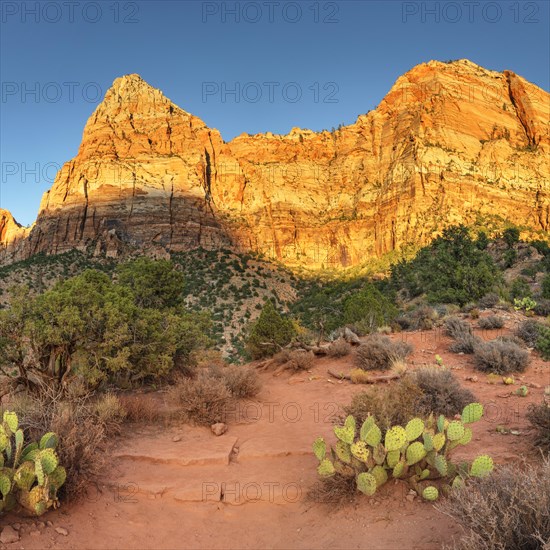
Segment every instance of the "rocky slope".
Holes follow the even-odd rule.
[[[157,254],[199,247],[259,251],[290,266],[301,265],[314,269],[352,266],[413,243],[424,244],[446,224],[491,219],[516,223],[529,232],[547,232],[550,226],[549,137],[550,94],[510,72],[496,73],[464,60],[451,63],[431,62],[417,66],[400,78],[375,110],[359,117],[355,123],[332,132],[315,132],[295,128],[287,135],[243,135],[225,143],[219,132],[175,105],[135,74],[117,79],[87,123],[78,155],[62,167],[51,189],[43,197],[37,220],[31,229],[20,228],[7,211],[0,211],[0,261],[5,263],[28,257],[38,252],[57,253],[73,248],[115,256],[138,249]]]

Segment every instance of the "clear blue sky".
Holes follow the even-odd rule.
[[[116,76],[136,72],[184,109],[202,118],[210,126],[219,129],[226,141],[241,133],[273,132],[286,133],[294,126],[319,130],[349,123],[378,104],[399,75],[423,61],[467,58],[493,71],[508,69],[549,90],[549,1],[510,2],[352,1],[327,2],[271,0],[232,2],[154,1],[49,2],[16,2],[4,0],[1,4],[1,155],[0,206],[9,209],[23,225],[34,221],[42,193],[51,186],[57,168],[76,155],[86,121]],[[239,102],[230,93],[222,97],[221,89],[233,89],[240,85]],[[292,102],[299,91],[302,98]]]

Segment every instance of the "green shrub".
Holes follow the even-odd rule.
[[[393,341],[386,336],[378,334],[372,334],[356,349],[356,361],[359,367],[364,370],[389,370],[396,361],[404,360],[412,351],[412,346],[406,342],[400,341]]]
[[[544,277],[541,283],[541,289],[542,297],[546,299],[550,299],[550,273],[547,273]]]
[[[504,230],[502,237],[505,242],[510,249],[519,242],[520,232],[518,228],[512,227]]]
[[[453,550],[464,550],[495,549],[502,550],[545,550],[550,539],[550,461],[547,457],[539,464],[524,464],[522,468],[515,464],[508,464],[501,467],[490,476],[479,479],[458,490],[452,492],[450,498],[438,506],[439,510],[456,521],[464,530],[459,540],[454,542]]]
[[[505,374],[524,371],[529,363],[529,353],[513,343],[500,340],[495,340],[487,342],[482,342],[475,346],[474,357],[474,364],[476,369],[486,373],[501,374]]]
[[[539,330],[539,334],[535,344],[535,349],[541,354],[542,358],[546,360],[550,360],[550,327],[545,326],[541,326]]]
[[[254,359],[270,356],[292,341],[297,335],[297,331],[292,321],[277,312],[272,301],[268,300],[265,304],[258,319],[251,327],[246,343],[248,351]]]
[[[521,299],[532,296],[531,288],[526,280],[522,277],[518,277],[512,281],[509,291],[510,298],[512,301],[516,299]]]
[[[343,306],[343,323],[347,325],[362,323],[365,328],[364,332],[372,332],[378,327],[389,324],[394,319],[397,314],[397,310],[390,300],[371,284],[367,284],[360,292],[356,292],[348,296],[345,300]]]
[[[410,262],[403,261],[393,266],[391,276],[392,286],[396,291],[404,289],[411,297],[425,294],[431,303],[453,303],[463,305],[472,300],[477,300],[492,290],[501,277],[490,255],[485,251],[478,248],[470,236],[468,230],[464,225],[445,229],[442,236],[438,237],[428,246],[420,250],[415,258]]]

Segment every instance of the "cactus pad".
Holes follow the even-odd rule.
[[[443,447],[445,443],[446,439],[445,434],[443,433],[439,433],[433,436],[433,449],[436,451],[440,451]]]
[[[423,470],[422,470],[419,476],[419,480],[423,480],[427,478],[430,474],[430,470],[429,469],[425,469]]]
[[[406,455],[407,465],[413,465],[417,463],[421,460],[426,456],[426,451],[423,444],[420,442],[414,442],[407,448]]]
[[[465,445],[469,443],[471,441],[473,433],[472,432],[471,428],[467,427],[466,426],[465,431],[463,436],[459,441],[460,445]]]
[[[470,470],[470,475],[477,477],[483,477],[487,475],[492,472],[494,466],[492,458],[487,455],[481,455],[475,459],[471,465]]]
[[[317,459],[320,461],[324,459],[326,455],[326,444],[323,438],[319,437],[320,438],[317,438],[313,444],[313,451]]]
[[[58,464],[58,460],[56,455],[53,449],[48,448],[43,450],[39,454],[39,459],[41,463],[43,470],[45,474],[49,474],[53,472],[56,468]]]
[[[58,438],[56,434],[52,432],[47,432],[49,433],[44,434],[41,439],[39,444],[39,448],[41,449],[45,449],[50,448],[55,449],[57,446],[58,442]]]
[[[460,476],[456,476],[453,480],[451,487],[454,489],[458,489],[464,486],[464,483],[461,477]]]
[[[433,450],[433,437],[431,433],[425,432],[423,435],[424,447],[426,451],[430,451]]]
[[[0,493],[4,499],[7,496],[11,490],[11,482],[9,477],[3,474],[0,474]]]
[[[65,470],[62,466],[58,466],[49,476],[49,480],[50,484],[55,490],[55,491],[59,490],[61,486],[65,483],[67,475]]]
[[[440,415],[437,420],[437,428],[439,432],[443,432],[445,429],[446,418],[442,415]]]
[[[447,438],[451,441],[457,441],[461,439],[464,435],[465,431],[464,425],[459,421],[453,421],[448,424],[447,430]]]
[[[424,422],[419,418],[414,418],[408,422],[405,428],[407,440],[410,442],[413,441],[422,435],[425,427]]]
[[[333,463],[328,459],[323,459],[320,463],[317,469],[318,473],[321,477],[329,477],[335,474],[335,469]]]
[[[383,486],[382,485],[386,482],[388,478],[386,469],[379,465],[377,465],[372,469],[371,473],[375,478],[376,479],[377,487]]]
[[[373,451],[373,457],[374,461],[379,465],[381,465],[384,463],[386,456],[386,451],[383,445],[381,444],[380,444],[374,448]]]
[[[387,464],[389,468],[394,468],[395,466],[399,461],[401,455],[400,451],[396,450],[398,451],[392,451],[388,452],[386,458]]]
[[[351,458],[350,445],[341,441],[337,441],[335,447],[335,452],[338,458],[342,461],[348,464],[351,462]]]
[[[334,426],[334,432],[337,438],[341,441],[345,443],[349,444],[353,443],[354,439],[355,431],[352,426],[346,426],[342,427]]]
[[[436,455],[434,461],[434,465],[438,472],[443,477],[447,475],[448,471],[448,466],[447,461],[444,456],[440,455]]]
[[[359,474],[356,479],[357,487],[361,492],[369,496],[371,496],[375,494],[377,487],[377,482],[376,478],[372,474],[364,472]]]
[[[399,450],[407,441],[407,434],[404,428],[400,426],[394,426],[386,432],[385,441],[385,447],[387,451]]]
[[[401,461],[397,463],[393,469],[392,474],[394,478],[399,478],[404,474],[405,470],[405,461]]]
[[[438,499],[439,493],[437,488],[433,486],[428,486],[423,490],[422,495],[423,498],[428,501],[434,501]]]
[[[463,408],[461,416],[461,421],[465,424],[476,422],[480,420],[483,414],[483,405],[479,403],[472,403]]]
[[[360,438],[362,441],[366,441],[366,437],[371,428],[375,425],[375,421],[373,416],[368,416],[363,423],[360,429]]]
[[[35,479],[35,466],[33,462],[27,461],[22,464],[17,470],[14,475],[14,480],[18,488],[24,490],[29,491]]]
[[[3,417],[3,421],[7,426],[11,432],[11,433],[15,433],[17,431],[18,427],[18,418],[16,413],[14,412],[4,411]]]
[[[363,441],[359,441],[352,444],[350,448],[351,454],[361,462],[366,462],[368,459],[370,453],[366,443]]]
[[[353,429],[355,436],[356,427],[356,423],[355,419],[353,415],[348,415],[345,420],[344,425],[344,427]]]
[[[369,446],[375,447],[379,445],[381,441],[382,437],[381,430],[375,423],[370,429],[366,435],[364,440]]]

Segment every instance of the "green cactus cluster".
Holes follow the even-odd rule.
[[[313,445],[314,454],[319,461],[318,472],[321,477],[329,477],[337,474],[355,477],[358,491],[370,496],[390,478],[406,480],[413,489],[427,501],[434,501],[442,494],[447,494],[452,488],[461,487],[468,476],[483,477],[493,471],[493,460],[487,455],[478,456],[470,465],[464,463],[457,465],[450,460],[449,453],[458,446],[468,444],[472,437],[472,430],[469,425],[480,420],[483,414],[483,406],[478,403],[471,403],[465,407],[459,420],[455,419],[450,421],[442,415],[436,418],[432,414],[428,419],[412,418],[405,427],[393,426],[383,434],[374,417],[369,416],[360,427],[356,426],[356,421],[351,415],[346,418],[343,426],[335,426],[334,431],[337,441],[334,447],[329,447],[323,438],[318,438]]]
[[[15,412],[5,411],[0,424],[0,513],[9,511],[19,506],[36,515],[40,515],[50,508],[58,506],[57,492],[66,480],[66,471],[59,463],[58,457],[55,451],[59,440],[54,432],[46,433],[39,442],[34,442],[24,446],[24,433],[19,427],[18,417]]]

